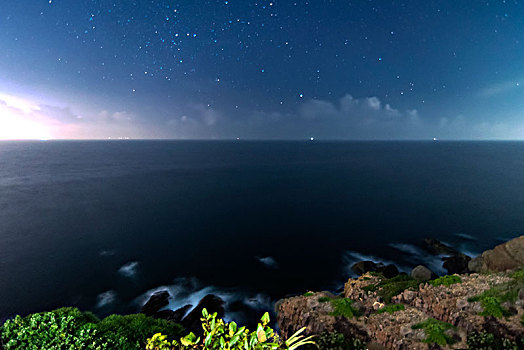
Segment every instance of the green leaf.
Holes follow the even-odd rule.
[[[203,308],[202,313],[203,317],[207,318],[209,314],[206,308]]]
[[[267,325],[270,321],[269,313],[267,312],[266,311],[262,317],[261,316],[261,321],[263,325]]]

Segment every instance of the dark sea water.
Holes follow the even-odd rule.
[[[524,142],[213,142],[117,141],[108,142],[0,142],[0,318],[70,305],[94,311],[99,314],[135,312],[153,290],[169,288],[174,296],[173,308],[192,302],[210,292],[219,294],[229,302],[229,318],[243,318],[234,305],[248,305],[261,312],[272,307],[272,302],[285,295],[323,289],[337,291],[350,274],[349,265],[362,257],[393,262],[406,271],[422,262],[438,270],[438,260],[427,257],[417,246],[424,237],[435,237],[473,255],[524,232]]]

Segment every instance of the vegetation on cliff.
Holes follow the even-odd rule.
[[[228,323],[217,317],[216,313],[210,314],[203,308],[201,321],[204,332],[202,337],[198,337],[194,334],[190,333],[179,341],[175,340],[169,342],[166,336],[158,333],[148,340],[146,350],[204,349],[257,350],[275,350],[280,349],[293,350],[304,345],[310,344],[315,345],[312,340],[312,336],[304,338],[301,334],[306,329],[304,328],[298,331],[286,340],[282,341],[272,328],[268,326],[270,321],[269,314],[266,312],[262,317],[256,331],[251,332],[245,327],[238,327],[235,322]]]
[[[100,321],[96,316],[89,312],[82,312],[75,308],[62,308],[52,311],[32,314],[25,317],[16,316],[14,319],[6,321],[0,329],[0,336],[5,350],[18,349],[88,349],[92,350],[113,349],[143,349],[148,337],[157,332],[162,332],[173,339],[183,334],[183,328],[176,324],[165,320],[149,318],[142,314],[127,315],[129,316],[112,315]]]

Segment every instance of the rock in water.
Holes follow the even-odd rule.
[[[468,264],[471,259],[470,257],[463,254],[462,254],[442,259],[444,260],[443,266],[448,272],[448,274],[463,274],[469,272]]]
[[[170,295],[168,291],[160,291],[153,294],[142,308],[140,312],[148,316],[152,316],[162,308],[168,305],[169,301]]]
[[[372,261],[361,261],[356,263],[351,267],[351,268],[353,272],[360,276],[367,272],[369,272],[376,271],[377,267],[377,264]]]
[[[425,250],[429,252],[433,255],[445,255],[449,256],[460,255],[461,253],[455,249],[435,239],[431,238],[425,238],[423,242],[423,247]]]
[[[399,271],[397,267],[395,265],[391,264],[388,265],[379,267],[376,270],[376,272],[382,273],[382,274],[384,277],[389,279],[390,278],[397,277],[395,276],[399,275]]]
[[[156,318],[164,319],[170,321],[177,323],[180,323],[183,318],[188,311],[192,308],[191,304],[182,307],[174,311],[170,310],[164,310],[156,312],[154,316]]]
[[[202,325],[200,319],[202,316],[202,311],[205,307],[210,314],[217,313],[217,318],[223,318],[225,313],[224,305],[224,301],[219,297],[213,294],[209,294],[202,298],[198,305],[182,320],[181,324],[185,328],[187,332],[192,332],[197,335],[201,335],[203,330]]]
[[[420,265],[416,267],[411,271],[411,277],[419,281],[427,281],[433,279],[437,277],[437,275],[425,266]]]
[[[524,266],[524,236],[520,236],[507,242],[497,246],[494,249],[485,251],[479,256],[471,260],[468,264],[468,266],[471,271],[484,273],[487,272],[499,272],[517,268]]]

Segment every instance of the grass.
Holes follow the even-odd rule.
[[[420,283],[420,282],[407,275],[399,275],[393,278],[384,280],[380,282],[375,286],[376,288],[377,295],[381,297],[386,303],[391,303],[391,299],[405,290],[410,289],[417,289]]]
[[[495,286],[474,297],[468,299],[469,302],[480,302],[484,310],[478,315],[487,316],[492,316],[499,318],[509,315],[509,311],[500,304],[507,302],[515,302],[518,298],[519,290],[524,287],[524,269],[520,269],[510,274],[511,281]]]
[[[356,317],[362,315],[357,308],[353,307],[353,300],[346,298],[339,298],[335,299],[331,299],[330,301],[334,309],[334,311],[329,315],[336,316],[342,316],[347,318],[351,318]]]
[[[462,281],[460,277],[456,275],[446,275],[433,280],[429,282],[431,285],[436,286],[444,285],[444,286],[448,287],[453,284],[462,283]]]
[[[444,346],[455,343],[454,339],[444,332],[450,329],[454,329],[457,328],[448,323],[444,322],[431,318],[411,327],[414,329],[422,329],[425,331],[426,337],[424,340],[425,343],[432,344],[436,344],[440,346]]]
[[[387,313],[392,314],[398,311],[400,311],[405,310],[405,306],[402,304],[390,304],[392,305],[388,305],[381,309],[377,310],[376,314]]]

